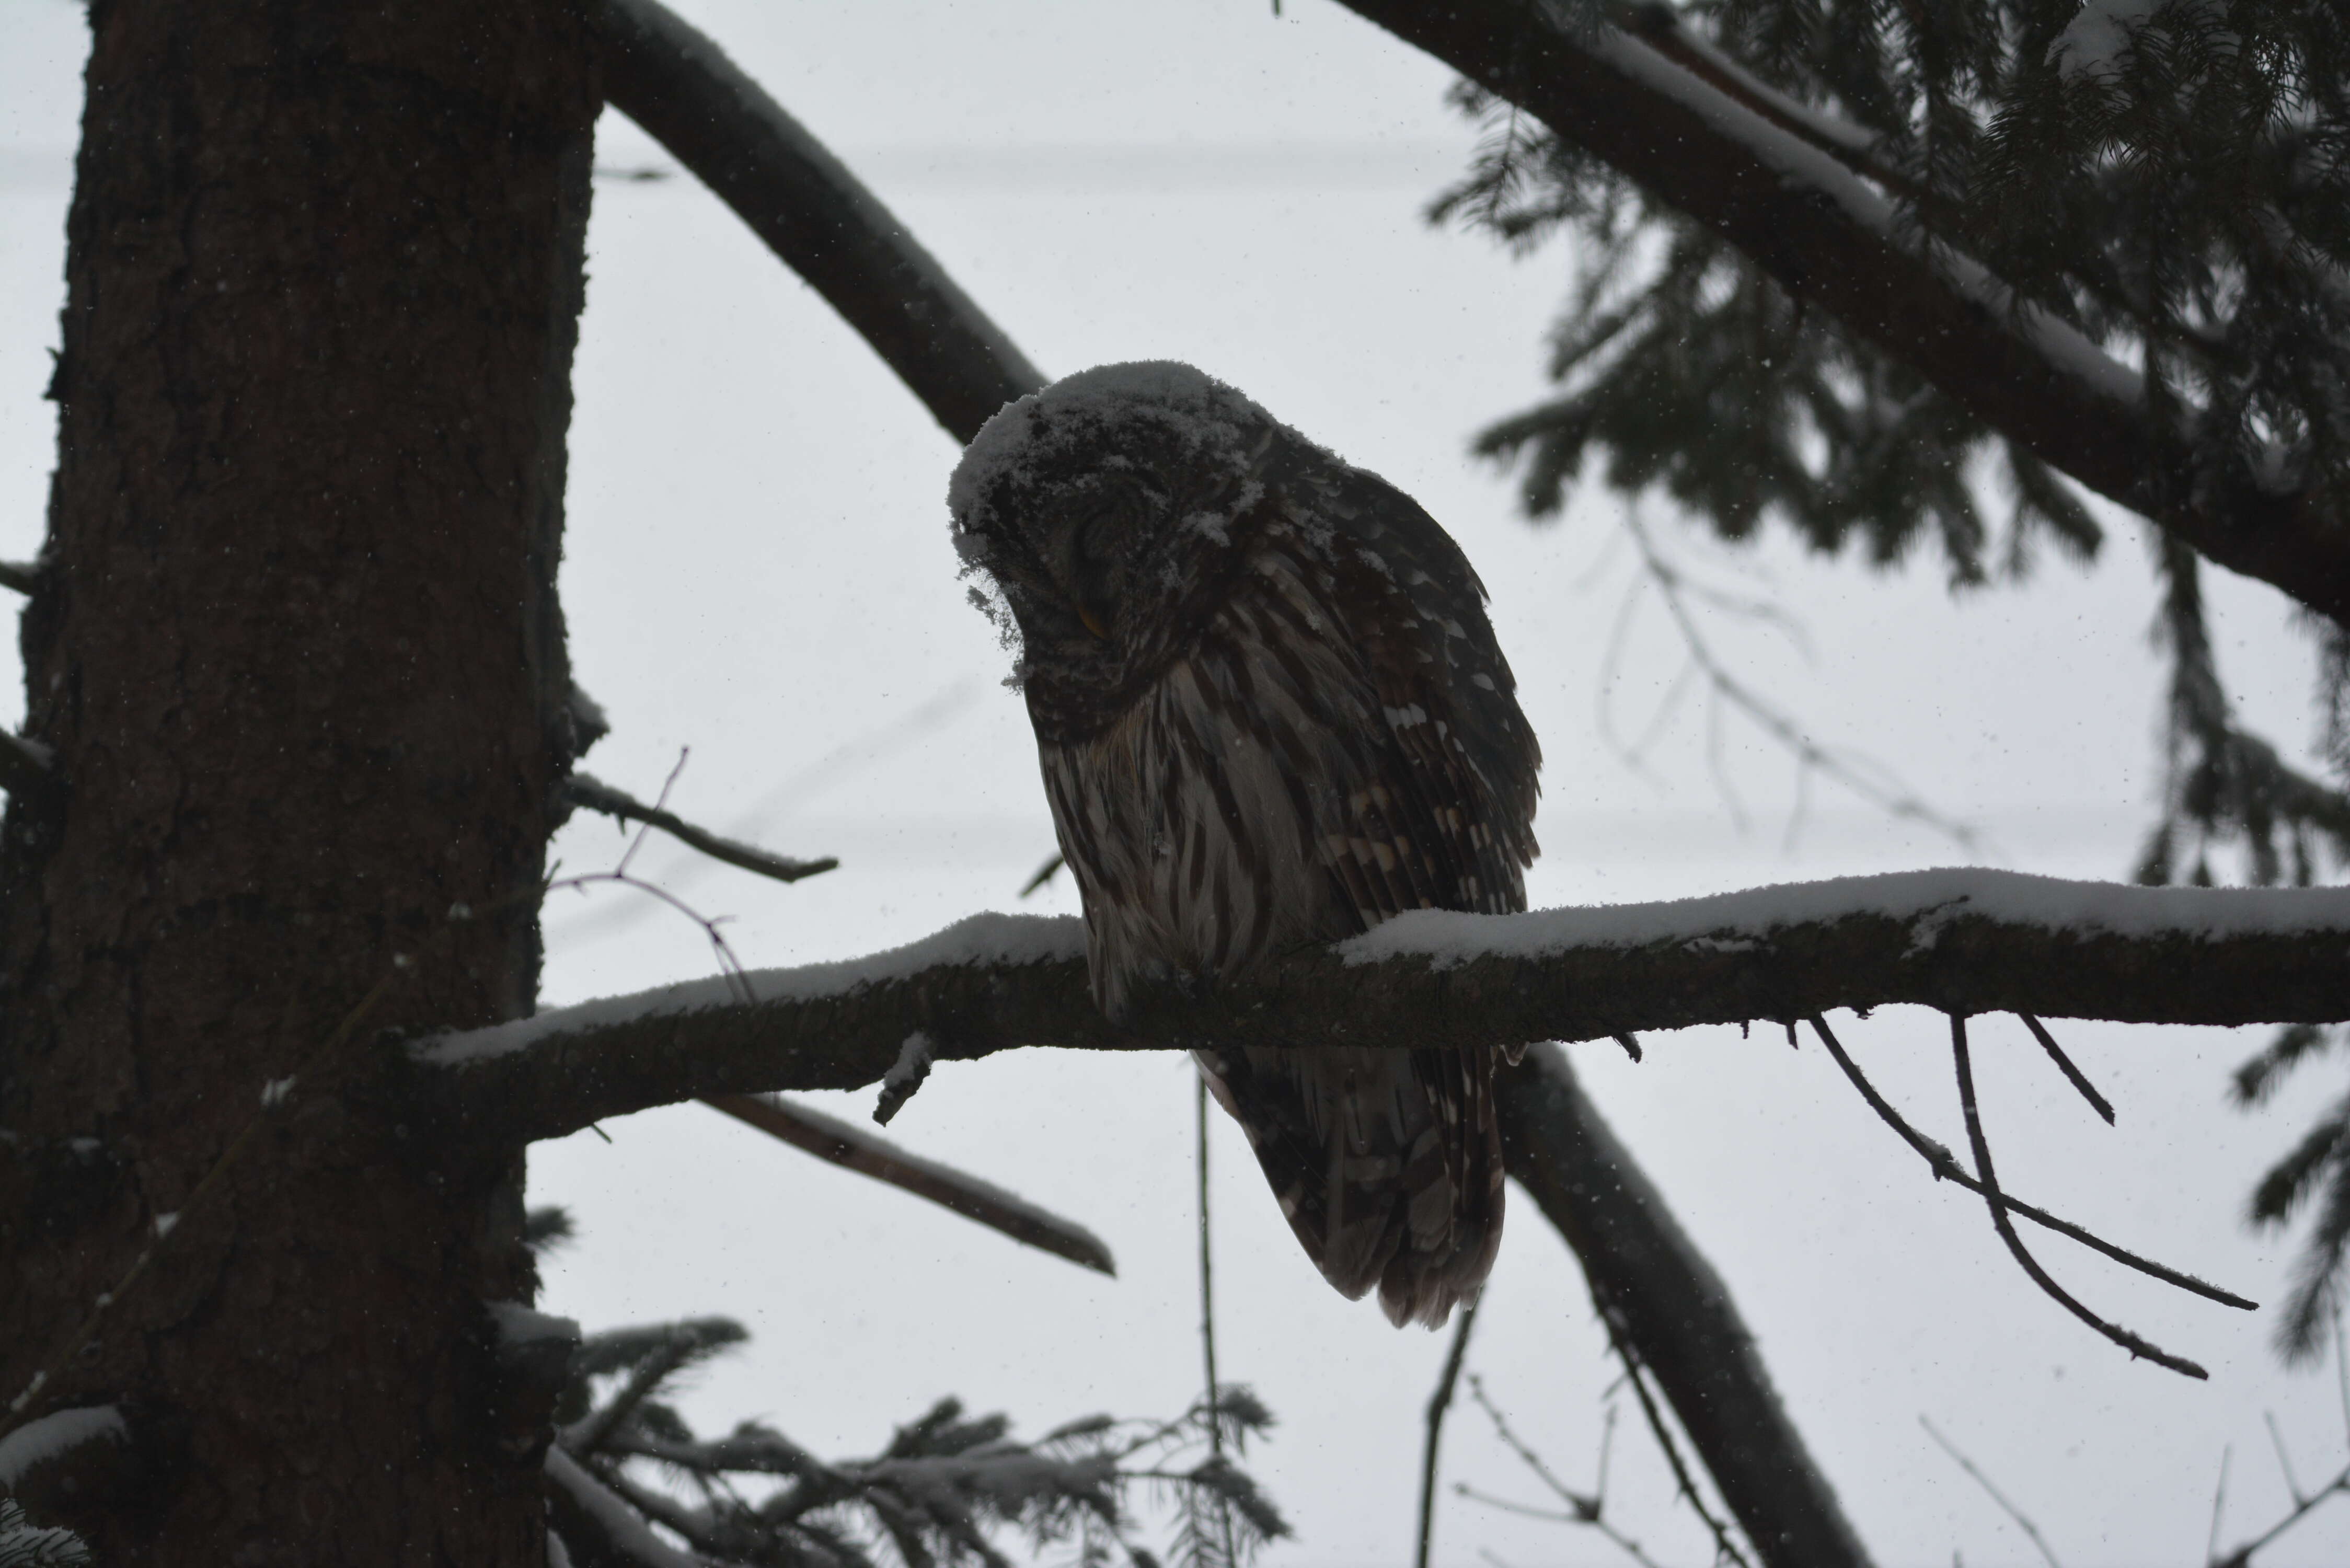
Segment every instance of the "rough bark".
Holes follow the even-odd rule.
[[[1583,1093],[1563,1052],[1545,1044],[1533,1049],[1518,1069],[1497,1076],[1498,1097],[1508,1170],[1573,1250],[1612,1329],[1656,1379],[1761,1562],[1777,1568],[1863,1568],[1869,1561],[1833,1491],[1785,1412],[1726,1285],[1677,1223],[1659,1193]]]
[[[189,1198],[261,1106],[264,1085],[294,1074],[384,976],[397,976],[349,1054],[362,1066],[380,1029],[483,1025],[531,1009],[537,959],[534,888],[569,741],[560,619],[553,598],[598,54],[571,0],[411,0],[396,5],[97,0],[68,251],[51,533],[23,628],[31,736],[55,753],[55,787],[11,797],[0,873],[0,1400],[59,1354],[168,1215],[182,1218],[96,1337],[23,1411],[115,1399],[138,1415],[146,1468],[136,1502],[71,1518],[108,1563],[543,1563],[543,1424],[496,1376],[482,1302],[529,1297],[516,1152],[442,1149],[311,1082],[296,1085],[244,1157],[192,1207]],[[452,925],[450,905],[504,900],[496,917]]]
[[[2155,1023],[2326,1023],[2350,1014],[2350,889],[2147,889],[1972,869],[1864,877],[1661,903],[1499,916],[1416,913],[1336,949],[1299,954],[1252,981],[1198,995],[1145,994],[1115,1026],[1095,1010],[1087,989],[1082,924],[1075,918],[977,916],[931,939],[858,963],[750,973],[751,1002],[723,980],[548,1013],[525,1024],[429,1040],[385,1065],[367,1092],[470,1138],[514,1143],[565,1135],[602,1118],[702,1096],[862,1086],[883,1077],[917,1033],[935,1059],[971,1059],[1018,1045],[1180,1049],[1193,1042],[1461,1047],[1593,1039],[1707,1023],[1799,1020],[1829,1011],[1913,1002],[1964,1014],[2000,1012]]]
[[[2158,424],[2141,400],[2125,400],[2035,340],[1994,278],[1969,286],[1954,263],[1920,254],[1837,195],[1835,178],[1810,179],[1757,150],[1772,128],[1758,115],[1623,30],[1602,23],[1579,32],[1561,23],[1548,5],[1498,0],[1438,6],[1422,0],[1342,0],[1354,10],[1541,120],[1738,248],[1795,297],[1825,308],[1852,331],[1916,370],[1993,429],[2092,490],[2153,520],[2217,564],[2263,581],[2333,620],[2350,626],[2350,531],[2307,493],[2277,491],[2259,483],[2242,456],[2200,451],[2190,431]]]

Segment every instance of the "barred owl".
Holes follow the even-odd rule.
[[[1232,388],[1180,363],[1101,366],[1008,405],[979,433],[955,472],[949,497],[958,547],[1019,649],[1015,676],[1033,722],[1054,824],[1083,898],[1094,999],[1114,1020],[1139,980],[1232,980],[1286,952],[1354,935],[1405,909],[1522,910],[1540,756],[1483,608],[1484,588],[1455,542],[1408,495],[1310,442]],[[1503,1193],[1490,1050],[1239,1046],[1194,1052],[1212,1093],[1246,1135],[1293,1230],[1326,1278],[1350,1299],[1376,1287],[1390,1320],[1437,1325],[1482,1282],[1498,1248]]]

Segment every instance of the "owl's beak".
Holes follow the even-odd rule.
[[[1087,630],[1098,639],[1105,641],[1109,640],[1109,634],[1099,617],[1091,608],[1079,606],[1079,618]]]

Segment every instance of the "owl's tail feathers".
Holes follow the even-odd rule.
[[[1195,1052],[1212,1093],[1243,1129],[1300,1244],[1333,1286],[1352,1300],[1378,1287],[1382,1308],[1392,1323],[1437,1326],[1482,1286],[1498,1250],[1503,1217],[1503,1171],[1492,1093],[1492,1051],[1242,1048]]]

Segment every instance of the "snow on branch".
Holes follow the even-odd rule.
[[[1838,879],[1659,903],[1562,909],[1505,918],[1420,910],[1330,950],[1300,954],[1251,983],[1190,997],[1170,987],[1143,996],[1117,1026],[1097,1014],[1086,986],[1083,927],[1076,919],[975,915],[923,941],[864,959],[688,983],[411,1043],[390,1086],[456,1132],[515,1142],[561,1137],[599,1119],[696,1097],[866,1085],[883,1078],[918,1032],[939,1061],[972,1059],[1008,1047],[1180,1048],[1192,1042],[1420,1046],[1572,1041],[1747,1020],[1796,1021],[1827,1011],[1912,1002],[1961,1014],[2001,1012],[2145,1023],[2327,1022],[2350,1016],[2350,889],[2152,888],[1960,868]]]
[[[605,0],[599,22],[607,40],[605,86],[608,100],[651,135],[734,210],[775,254],[820,293],[894,369],[959,442],[967,442],[1003,404],[1043,386],[1045,379],[868,190],[706,36],[654,0]]]
[[[2137,376],[2070,326],[2015,296],[2005,282],[1942,243],[1927,250],[1907,241],[1894,202],[1844,160],[1854,155],[1813,118],[1797,126],[1712,71],[1597,19],[1563,20],[1556,6],[1489,4],[1441,8],[1402,0],[1344,0],[1353,9],[1530,113],[1740,249],[1796,297],[1828,309],[1849,329],[1908,365],[2012,441],[2102,495],[2148,516],[2217,563],[2266,582],[2332,618],[2350,625],[2350,535],[2325,524],[2310,498],[2264,483],[2241,453],[2200,451],[2190,424],[2160,422],[2147,405]]]

